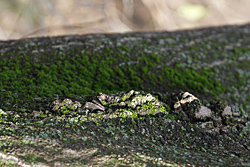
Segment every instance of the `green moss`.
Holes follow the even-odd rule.
[[[155,115],[156,109],[153,105],[153,104],[149,102],[146,104],[142,104],[140,108],[139,106],[138,109],[144,110],[148,112],[148,114],[150,114]]]
[[[27,55],[26,55],[17,59],[1,62],[5,65],[1,69],[0,75],[2,79],[1,86],[0,84],[1,90],[6,90],[1,95],[1,100],[5,99],[9,91],[17,93],[17,97],[22,97],[22,99],[31,100],[36,97],[51,98],[55,94],[66,97],[86,95],[97,92],[101,92],[108,93],[126,90],[133,88],[139,90],[145,87],[150,90],[155,90],[147,86],[149,83],[153,86],[159,86],[173,88],[179,87],[179,88],[191,90],[195,92],[208,93],[216,95],[225,89],[219,83],[219,82],[211,78],[209,69],[199,73],[195,72],[193,69],[183,69],[177,65],[176,68],[166,67],[161,68],[162,73],[156,75],[154,68],[159,61],[159,57],[153,54],[145,55],[143,54],[137,59],[141,65],[133,65],[120,67],[116,66],[110,68],[110,65],[118,61],[109,56],[104,59],[99,55],[95,55],[91,58],[84,54],[75,58],[69,57],[62,61],[59,61],[50,65],[33,63]],[[2,105],[4,107],[9,109],[10,106]],[[17,103],[23,104],[17,98]],[[22,66],[20,66],[20,62],[24,62]],[[4,104],[5,100],[1,103]],[[107,51],[111,51],[109,48]]]

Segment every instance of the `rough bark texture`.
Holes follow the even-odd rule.
[[[249,37],[250,25],[244,25],[171,32],[156,32],[120,34],[95,34],[80,36],[70,36],[28,39],[2,42],[0,44],[0,61],[14,59],[19,56],[28,55],[30,61],[48,66],[64,60],[67,55],[76,58],[83,52],[88,56],[111,54],[115,57],[120,54],[128,59],[120,59],[108,65],[109,69],[127,67],[136,67],[143,73],[148,62],[136,58],[153,57],[151,61],[158,57],[158,64],[149,65],[145,75],[137,75],[141,85],[133,83],[123,91],[134,88],[150,92],[161,101],[165,112],[157,115],[146,115],[152,108],[152,103],[128,105],[126,98],[121,97],[124,93],[112,95],[113,101],[102,101],[94,96],[86,96],[70,97],[73,101],[77,100],[89,106],[79,109],[79,103],[75,103],[76,108],[67,100],[60,104],[66,97],[58,97],[57,102],[51,99],[33,100],[34,105],[30,107],[25,103],[26,113],[19,111],[1,111],[0,140],[1,149],[2,165],[8,166],[19,163],[20,166],[36,164],[55,166],[109,166],[120,165],[141,166],[145,165],[152,166],[163,165],[228,166],[250,166],[250,137],[250,127],[248,114],[249,110],[249,81],[250,41]],[[96,93],[99,89],[96,85],[100,76],[96,70],[91,87]],[[171,69],[164,72],[163,67],[169,67],[181,71],[169,79],[165,73],[171,73]],[[121,111],[125,113],[119,117],[110,117],[103,119],[104,110],[109,114],[113,112],[117,114]],[[5,87],[1,95],[1,106],[8,107],[3,101],[11,95],[7,96]],[[152,100],[151,96],[143,94],[135,100],[129,99],[142,103],[139,98],[146,97]],[[170,94],[179,91],[191,92],[195,97],[190,94]],[[122,100],[117,107],[115,96],[119,96]],[[18,104],[21,108],[24,102],[8,102],[13,105]],[[201,75],[206,76],[210,80],[197,80]],[[155,77],[150,74],[160,75],[162,79]],[[104,61],[104,57],[99,57],[98,61]],[[125,78],[131,74],[124,72]],[[135,113],[136,108],[142,115]],[[229,104],[218,102],[219,99]],[[124,47],[121,51],[116,48]],[[3,72],[7,69],[0,67]],[[69,105],[62,108],[65,103]]]

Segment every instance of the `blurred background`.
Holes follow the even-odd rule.
[[[6,40],[42,36],[53,36],[73,34],[102,33],[121,33],[135,31],[169,31],[196,28],[203,27],[225,25],[236,25],[250,23],[250,0],[0,0],[0,40]]]

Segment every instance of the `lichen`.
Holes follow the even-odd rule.
[[[2,110],[0,118],[0,137],[1,152],[5,154],[11,154],[30,164],[38,162],[52,166],[61,161],[62,165],[77,166],[92,166],[94,161],[98,166],[132,165],[136,166],[175,165],[184,165],[189,164],[199,166],[209,165],[214,166],[249,166],[249,124],[243,122],[248,119],[249,107],[249,51],[248,47],[249,41],[249,25],[235,28],[231,27],[179,32],[120,34],[110,35],[100,34],[75,38],[59,37],[51,38],[27,39],[16,41],[1,42],[0,51],[0,105]],[[196,123],[179,119],[183,114],[178,111],[174,111],[168,93],[181,91],[190,92],[203,100],[220,99],[225,102],[231,103],[241,106],[232,110],[232,114],[238,113],[241,117],[236,119],[228,118],[219,119],[223,109],[222,105],[216,105],[212,103],[202,104],[207,107],[213,107],[211,121],[206,127],[203,121]],[[131,89],[153,93],[159,92],[162,96],[155,97],[159,101],[165,102],[159,106],[145,99],[137,101],[143,96],[127,96],[115,98],[113,102],[99,102],[107,109],[94,112],[88,109],[80,109],[79,105],[57,106],[66,98],[84,103],[97,93],[115,94],[122,91],[127,92]],[[63,148],[76,151],[82,158],[63,152]],[[59,48],[55,45],[67,45],[71,42],[76,42],[82,45]],[[58,100],[53,111],[47,104],[54,100],[55,95]],[[147,115],[141,116],[139,110],[145,110]],[[8,165],[9,162],[0,161],[0,165]],[[200,104],[192,105],[194,112]],[[128,101],[133,102],[128,109]],[[157,110],[164,115],[155,114]],[[202,123],[207,129],[200,128]]]

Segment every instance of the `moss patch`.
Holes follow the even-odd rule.
[[[133,89],[163,94],[168,92],[187,91],[194,94],[202,100],[220,99],[240,106],[250,112],[249,98],[249,79],[249,40],[250,25],[243,26],[200,29],[191,31],[173,32],[117,34],[102,34],[48,38],[39,38],[0,42],[0,107],[9,114],[0,113],[0,137],[1,152],[7,154],[15,156],[30,164],[40,162],[54,167],[58,161],[69,166],[109,166],[122,165],[147,166],[188,164],[202,166],[209,164],[213,166],[249,166],[249,144],[242,144],[249,142],[249,125],[233,127],[226,136],[222,133],[218,135],[205,131],[194,125],[184,121],[177,120],[177,116],[171,114],[160,117],[138,117],[133,110],[128,112],[124,109],[120,117],[108,119],[99,119],[99,113],[94,113],[88,117],[75,113],[65,107],[53,115],[49,109],[48,104],[55,98],[76,98],[80,101],[87,101],[90,97],[98,92],[110,94]],[[154,112],[154,107],[144,104],[143,109]],[[130,118],[126,118],[126,112],[134,115]],[[10,162],[1,162],[0,164],[8,166]],[[166,110],[170,109],[166,106]]]
[[[216,96],[224,91],[224,87],[216,79],[212,77],[211,69],[207,68],[197,71],[192,67],[183,69],[178,63],[173,67],[168,67],[161,63],[159,55],[146,53],[140,54],[135,57],[131,57],[128,62],[128,47],[106,47],[97,54],[90,55],[83,51],[79,52],[76,48],[65,52],[63,58],[59,55],[49,57],[49,60],[41,56],[37,59],[45,62],[35,62],[33,55],[22,54],[13,58],[5,58],[4,54],[0,65],[0,77],[2,78],[0,87],[1,93],[0,97],[2,109],[19,111],[22,108],[34,108],[31,101],[35,99],[41,99],[52,98],[56,95],[62,97],[76,97],[93,94],[97,92],[112,93],[132,89],[152,91],[166,91],[171,89],[176,90],[188,90],[192,92],[206,94]],[[162,66],[159,70],[156,66]]]

